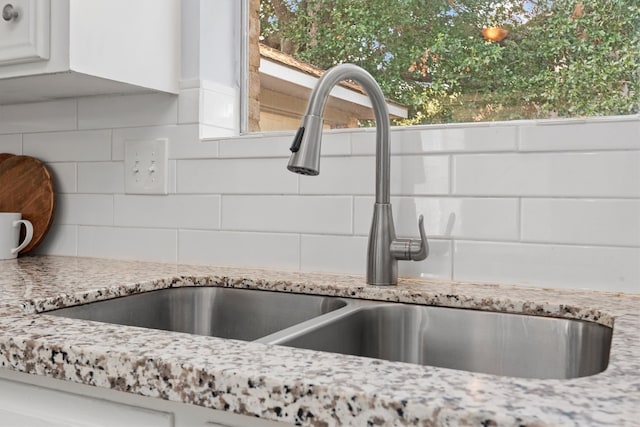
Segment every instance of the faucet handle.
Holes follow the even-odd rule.
[[[418,225],[420,236],[420,242],[413,240],[412,239],[412,243],[418,244],[418,248],[410,248],[411,255],[412,255],[411,259],[417,261],[423,260],[427,258],[429,253],[429,248],[428,241],[425,230],[424,225],[424,217],[421,213],[418,220]]]
[[[429,253],[429,247],[427,238],[424,227],[424,219],[423,215],[420,215],[418,221],[418,226],[420,235],[420,239],[395,239],[391,245],[391,254],[398,260],[407,260],[420,261],[426,259]]]
[[[409,242],[409,249],[410,259],[416,261],[420,261],[426,259],[429,253],[429,247],[427,238],[424,227],[424,218],[422,214],[418,217],[418,225],[420,236],[420,240],[410,239]]]

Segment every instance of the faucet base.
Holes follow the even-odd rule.
[[[397,260],[393,255],[391,251],[392,244],[395,239],[395,232],[392,214],[392,208],[390,203],[375,203],[371,228],[369,236],[367,267],[366,281],[368,285],[383,286],[392,286],[397,284],[398,273],[397,272]]]

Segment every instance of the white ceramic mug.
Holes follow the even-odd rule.
[[[31,242],[33,235],[33,227],[30,221],[21,219],[21,213],[10,213],[0,212],[0,260],[16,259],[19,252]],[[21,225],[25,225],[26,233],[23,243],[19,243]]]

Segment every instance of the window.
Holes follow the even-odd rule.
[[[310,89],[301,80],[313,81],[323,70],[339,63],[348,62],[360,65],[374,75],[395,110],[394,123],[398,125],[604,115],[622,115],[638,113],[640,86],[640,9],[633,0],[359,0],[252,0],[250,49],[253,61],[251,124],[250,130],[278,129],[278,119],[282,129],[296,129]],[[358,87],[352,87],[353,99],[334,100],[334,115],[345,119],[339,122],[327,120],[332,127],[362,126],[370,123],[364,107],[357,102]],[[276,67],[259,69],[257,64],[278,63],[289,73],[278,79]]]

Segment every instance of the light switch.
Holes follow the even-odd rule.
[[[125,141],[125,194],[167,194],[168,154],[168,139],[156,139],[154,140],[129,140]]]

